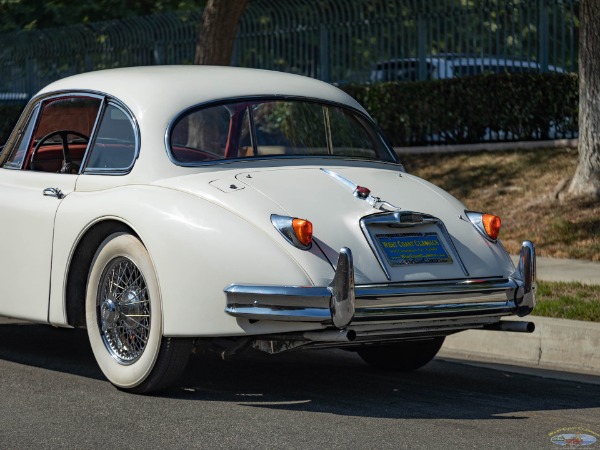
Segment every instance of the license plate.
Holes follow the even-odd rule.
[[[389,264],[393,266],[419,264],[452,263],[452,259],[446,250],[437,233],[406,233],[384,234],[376,234],[376,239]]]

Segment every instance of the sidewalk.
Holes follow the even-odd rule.
[[[537,267],[537,279],[545,281],[578,282],[586,284],[600,285],[600,263],[581,260],[540,257],[536,257]],[[511,256],[516,265],[518,262],[518,256]]]
[[[537,327],[531,334],[477,330],[469,330],[447,337],[439,356],[469,362],[490,362],[523,367],[530,367],[557,371],[600,376],[600,323],[548,318],[531,315],[523,318],[513,317],[504,320],[522,320],[534,322]],[[600,284],[600,263],[576,260],[537,257],[537,279],[547,281],[581,282],[585,284]],[[518,257],[512,256],[516,262]]]

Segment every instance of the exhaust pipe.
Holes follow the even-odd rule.
[[[484,330],[504,331],[513,332],[528,333],[532,333],[535,329],[535,325],[533,322],[521,321],[499,321],[498,323],[491,324],[484,326]]]
[[[343,329],[341,330],[334,330],[316,331],[304,332],[303,335],[304,338],[315,342],[350,342],[356,340],[356,331],[347,329]]]

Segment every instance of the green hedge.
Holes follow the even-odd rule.
[[[425,145],[438,143],[453,144],[474,143],[484,141],[529,140],[568,137],[572,137],[578,128],[578,84],[576,75],[552,73],[540,74],[483,75],[443,80],[416,82],[397,82],[344,86],[344,90],[357,99],[369,112],[395,146]]]
[[[452,144],[475,143],[485,141],[527,140],[571,137],[578,131],[578,84],[576,75],[552,73],[540,74],[484,75],[433,81],[415,82],[397,82],[343,86],[344,90],[357,99],[372,115],[394,146],[422,145],[440,143]],[[0,145],[4,144],[24,105],[0,105]]]
[[[17,121],[25,105],[14,105],[0,105],[0,146],[4,145]]]

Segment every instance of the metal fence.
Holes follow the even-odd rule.
[[[272,69],[301,74],[340,84],[353,82],[360,83],[392,79],[418,79],[441,78],[486,70],[496,71],[506,67],[513,71],[577,71],[578,0],[253,0],[244,16],[237,36],[232,65]],[[51,81],[80,72],[121,66],[192,63],[201,11],[193,11],[185,13],[157,15],[52,29],[20,32],[0,35],[0,103],[8,101],[13,94],[30,96]]]

